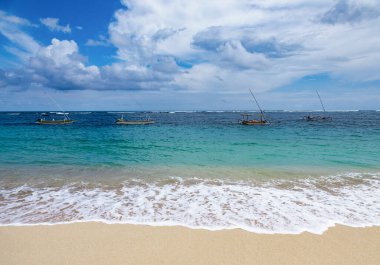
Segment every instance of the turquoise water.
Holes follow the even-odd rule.
[[[378,170],[380,166],[380,112],[349,112],[347,113],[331,113],[333,120],[322,122],[306,122],[301,119],[307,113],[267,113],[272,120],[272,124],[268,126],[241,126],[237,124],[239,113],[156,113],[150,114],[158,123],[148,126],[117,126],[112,123],[119,114],[109,113],[94,113],[83,115],[74,113],[70,116],[78,122],[71,125],[61,126],[42,126],[33,124],[36,113],[24,113],[18,116],[11,116],[4,113],[0,114],[0,143],[1,147],[0,162],[2,166],[48,165],[122,167],[147,165],[156,166],[236,166],[265,168],[269,167],[320,167],[370,169]],[[129,114],[134,117],[140,114]]]
[[[2,189],[0,195],[0,207],[18,209],[11,214],[0,214],[0,223],[36,223],[87,220],[120,221],[130,223],[180,224],[195,227],[238,227],[253,231],[276,232],[319,231],[334,222],[358,225],[370,225],[379,222],[380,203],[373,196],[378,195],[380,164],[380,112],[372,111],[330,112],[332,120],[320,122],[307,122],[301,118],[309,113],[295,112],[267,112],[271,124],[264,126],[243,126],[238,124],[240,112],[202,112],[150,113],[156,124],[143,126],[115,126],[114,121],[121,114],[109,112],[95,112],[89,113],[73,112],[69,115],[77,122],[69,125],[38,125],[33,123],[39,114],[30,112],[18,114],[0,113],[0,182]],[[310,219],[295,214],[294,207],[307,202],[313,205],[335,203],[319,214],[304,213]],[[66,209],[67,198],[77,198],[75,206],[62,217],[53,209]],[[280,197],[295,203],[293,207],[273,206]],[[36,203],[41,204],[43,214],[37,215],[26,214]],[[228,200],[217,209],[202,206],[206,197],[208,204]],[[254,194],[261,194],[260,201],[267,201],[269,208],[259,208]],[[91,211],[79,211],[77,203],[81,200],[87,201],[83,208],[94,207]],[[146,114],[137,112],[125,114],[129,119],[139,119]],[[169,214],[165,215],[154,207],[154,203],[161,203]],[[257,227],[257,221],[272,212],[273,216]],[[182,212],[193,204],[196,211],[188,216]],[[234,209],[235,215],[228,211],[222,215],[223,207]],[[297,222],[282,222],[277,218],[293,220],[292,215]],[[100,202],[108,204],[110,208],[97,206]],[[120,201],[129,201],[128,205],[119,205]],[[170,193],[175,195],[173,200],[167,199]],[[350,209],[357,209],[356,213],[346,213]],[[343,195],[337,199],[333,192]],[[136,197],[144,201],[136,204]],[[117,204],[118,213],[112,212]],[[152,210],[154,214],[143,214]],[[298,194],[297,186],[303,191]],[[247,217],[242,212],[251,213]],[[366,207],[360,206],[366,201]],[[277,227],[272,221],[277,220]],[[280,196],[283,189],[287,191]],[[303,223],[299,219],[306,218]]]

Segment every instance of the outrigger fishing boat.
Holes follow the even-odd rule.
[[[309,115],[304,117],[305,120],[308,121],[318,121],[331,120],[332,118],[328,116],[325,115],[321,116],[314,116],[310,114]],[[318,90],[316,90],[316,92],[320,102],[323,109],[324,114],[326,114],[326,111],[324,105],[318,92]]]
[[[53,103],[54,102],[61,111],[59,112],[51,112],[50,114],[44,113],[42,113],[39,115],[43,116],[35,121],[36,124],[47,125],[55,125],[66,124],[70,124],[74,122],[74,120],[70,119],[68,115],[70,114],[68,113],[66,113],[61,107],[51,96],[47,94],[47,95]],[[45,117],[51,115],[49,114],[63,115],[63,119],[54,119],[56,118],[49,119],[43,118]]]
[[[243,125],[265,125],[270,123],[265,119],[265,115],[258,102],[251,89],[249,89],[250,92],[257,106],[260,111],[260,119],[256,120],[257,119],[249,119],[250,116],[253,116],[253,114],[245,114],[247,113],[241,114],[244,117],[242,118],[244,119],[239,122]]]
[[[253,114],[247,114],[244,113],[240,115],[243,116],[243,120],[240,121],[242,125],[262,125],[267,124],[269,123],[265,120],[261,118],[259,120],[253,119],[249,119],[249,117],[255,115]]]
[[[61,115],[63,115],[63,119],[57,119],[53,118],[51,119],[47,119],[43,117],[37,119],[35,123],[40,124],[48,124],[46,125],[52,124],[50,125],[59,124],[69,124],[74,122],[74,120],[70,119],[67,113],[63,114]],[[45,116],[47,115],[43,115],[41,116]]]
[[[62,119],[57,120],[53,118],[54,119],[48,120],[47,120],[44,118],[40,118],[34,123],[39,124],[54,125],[63,124],[70,124],[74,122],[74,120],[69,119],[66,115],[65,118],[61,120]]]
[[[121,125],[144,125],[153,124],[156,122],[147,117],[142,120],[125,120],[123,114],[122,114],[121,118],[118,118],[115,123]]]

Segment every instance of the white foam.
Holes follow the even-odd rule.
[[[123,223],[168,226],[180,225],[188,227],[213,230],[238,228],[259,233],[300,233],[304,231],[315,233],[321,233],[335,224],[340,224],[358,227],[380,225],[380,175],[370,175],[350,174],[348,175],[314,179],[273,181],[259,184],[251,182],[234,182],[228,181],[172,178],[163,182],[154,182],[146,183],[141,180],[128,181],[117,187],[80,183],[57,187],[34,187],[30,185],[24,185],[8,189],[0,188],[0,224],[5,225],[54,224],[71,222],[98,221],[109,223]]]

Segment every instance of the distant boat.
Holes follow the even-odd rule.
[[[41,118],[37,119],[36,124],[52,125],[65,124],[70,124],[74,122],[74,120],[69,119],[65,117],[63,120],[54,120],[56,119],[46,120],[45,118]]]
[[[326,116],[326,111],[324,105],[320,96],[318,92],[318,90],[316,90],[316,92],[322,107],[324,112],[324,115],[322,116],[314,116],[310,114],[309,115],[304,117],[305,120],[308,121],[318,121],[331,120],[332,118],[328,116]]]
[[[246,113],[240,115],[243,116],[243,120],[242,120],[239,122],[243,125],[263,125],[268,124],[270,123],[261,118],[259,120],[253,119],[249,119],[249,117],[255,115],[253,114],[244,114]]]
[[[250,119],[248,118],[254,114],[240,114],[243,116],[243,120],[242,120],[239,122],[243,125],[265,125],[270,123],[265,119],[265,115],[258,102],[251,89],[249,89],[250,92],[257,106],[260,111],[260,119],[256,120],[257,119]]]
[[[54,118],[50,119],[46,119],[45,116],[51,116],[43,112],[41,115],[42,117],[38,119],[37,119],[35,123],[40,124],[52,125],[59,124],[70,124],[74,122],[74,120],[71,120],[68,115],[68,113],[62,112],[55,112],[56,115],[63,115],[63,119],[56,119]],[[51,113],[55,113],[53,112],[51,112]]]
[[[142,120],[125,120],[123,115],[122,113],[121,118],[118,118],[115,123],[121,125],[144,125],[152,124],[156,123],[148,117]]]
[[[63,115],[63,119],[54,119],[56,118],[48,119],[44,118],[44,116],[48,116],[50,115],[46,113],[42,113],[41,116],[43,116],[35,121],[36,124],[47,125],[55,125],[66,124],[70,124],[74,122],[74,120],[71,120],[68,115],[70,113],[65,112],[60,106],[51,96],[47,94],[51,101],[54,102],[61,111],[59,112],[50,112],[50,113],[58,115]]]

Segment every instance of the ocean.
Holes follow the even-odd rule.
[[[0,112],[0,225],[26,225],[97,221],[109,223],[122,223],[172,226],[177,225],[214,230],[238,228],[259,233],[300,233],[304,231],[321,233],[334,224],[342,224],[356,227],[380,225],[380,111],[344,111],[327,113],[333,119],[324,121],[304,121],[307,112],[274,111],[265,113],[271,124],[263,126],[243,126],[238,123],[241,116],[239,111],[174,111],[148,113],[156,124],[127,126],[113,123],[121,114],[117,112],[70,112],[70,116],[76,123],[61,125],[40,125],[33,123],[42,113],[32,112]],[[130,119],[140,119],[147,114],[142,112],[127,112],[124,117]]]

